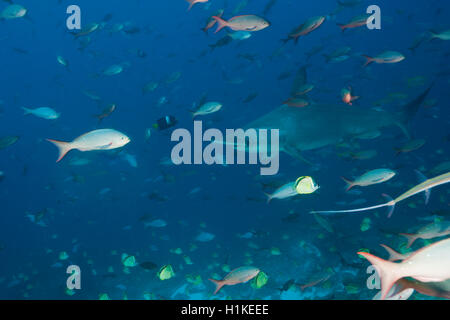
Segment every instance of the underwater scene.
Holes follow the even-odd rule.
[[[0,300],[347,300],[450,300],[450,137],[450,21],[450,2],[438,0],[327,0],[311,1],[289,0],[76,0],[0,0],[0,84]]]

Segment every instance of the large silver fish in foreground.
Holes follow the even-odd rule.
[[[283,105],[247,125],[245,128],[264,129],[279,129],[279,150],[287,153],[296,158],[304,160],[301,155],[302,151],[317,149],[325,146],[337,144],[347,139],[378,132],[382,127],[397,126],[409,137],[408,124],[417,112],[420,106],[425,99],[431,86],[414,100],[404,106],[399,112],[395,113],[370,109],[363,107],[352,107],[330,104],[312,104],[306,107],[300,108]],[[304,66],[299,70],[293,87],[300,87],[306,83],[306,70]]]

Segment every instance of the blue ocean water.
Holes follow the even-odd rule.
[[[442,1],[371,1],[215,0],[195,4],[189,12],[187,1],[54,1],[20,1],[27,12],[22,18],[0,20],[1,58],[0,137],[18,136],[17,142],[0,150],[0,204],[0,299],[97,299],[107,297],[116,299],[371,299],[379,290],[367,288],[369,262],[355,254],[366,249],[377,256],[388,258],[380,243],[402,251],[407,240],[397,233],[413,233],[429,223],[449,219],[448,187],[433,188],[428,205],[421,194],[400,203],[389,220],[384,209],[360,213],[322,216],[322,226],[310,211],[350,209],[383,203],[382,192],[396,197],[420,182],[413,170],[418,169],[429,178],[449,171],[449,96],[448,41],[431,38],[432,33],[448,30],[449,5]],[[301,152],[309,164],[281,151],[278,175],[260,176],[260,165],[174,165],[170,159],[172,147],[171,132],[179,127],[194,132],[191,112],[204,98],[224,105],[217,113],[196,117],[207,128],[240,128],[280,106],[290,97],[293,80],[303,66],[307,73],[307,82],[314,85],[307,109],[323,102],[345,112],[351,108],[397,112],[435,83],[408,128],[412,139],[423,139],[426,143],[416,150],[396,154],[396,149],[409,141],[398,125],[380,129],[380,136],[373,139],[356,139],[352,135],[336,144]],[[108,127],[125,133],[132,141],[121,149],[86,152],[72,150],[57,164],[57,149],[45,139],[71,141],[85,132]],[[252,32],[249,39],[228,41],[224,46],[210,47],[232,32],[228,27],[214,35],[215,26],[206,33],[201,30],[210,16],[224,8],[224,18],[248,14],[257,15],[271,22],[265,30]],[[210,278],[221,279],[232,269],[252,265],[268,276],[267,284],[257,289],[252,281],[222,288],[216,295]],[[301,176],[311,176],[320,187],[315,193],[268,202],[265,194]],[[341,176],[351,179],[377,167],[396,170],[395,177],[386,182],[365,187],[355,187],[347,193]],[[381,30],[370,30],[364,26],[341,31],[336,23],[347,23],[374,3],[381,8]],[[74,3],[80,7],[82,28],[96,22],[97,30],[77,37],[66,27],[66,7]],[[299,38],[298,43],[282,41],[292,30],[314,16],[326,16],[322,26]],[[366,55],[373,57],[385,51],[399,51],[406,58],[398,63],[364,65]],[[81,270],[81,290],[66,290],[67,266],[76,264]],[[55,121],[24,114],[22,108],[51,107],[61,115]],[[344,47],[351,48],[342,61],[327,61],[323,55]],[[152,125],[169,115],[177,119],[176,125],[162,131]],[[351,106],[341,101],[341,90],[348,87],[357,98]],[[160,280],[158,271],[169,264],[175,273],[171,279]],[[116,109],[100,122],[95,116],[113,103]],[[124,71],[114,75],[101,74],[110,66],[120,64]],[[376,150],[376,156],[358,160],[358,151]],[[123,254],[135,256],[136,266],[124,266]],[[318,117],[333,118],[321,113],[301,121],[314,123]],[[215,236],[205,242],[196,238],[204,232]],[[165,227],[152,227],[148,223],[163,219]],[[435,299],[415,292],[410,299]],[[414,250],[432,242],[417,239]],[[153,91],[143,89],[150,81],[158,85]],[[0,11],[11,4],[1,0]],[[57,57],[63,57],[68,66],[58,63]]]

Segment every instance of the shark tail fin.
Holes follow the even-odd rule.
[[[415,99],[404,106],[402,111],[403,119],[402,119],[405,124],[409,123],[414,117],[417,113],[421,105],[425,100],[429,92],[435,83],[433,82],[426,90]]]
[[[433,82],[425,91],[416,98],[404,106],[403,107],[399,114],[399,118],[396,123],[402,130],[409,139],[410,137],[408,127],[411,122],[414,118],[423,102],[424,102],[429,92],[435,83]]]

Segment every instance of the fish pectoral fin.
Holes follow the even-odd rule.
[[[282,150],[291,156],[304,162],[310,165],[313,165],[313,163],[312,163],[306,159],[301,155],[301,151],[294,147],[288,147],[284,146]]]
[[[110,147],[111,145],[112,147],[112,142],[110,142],[110,143],[105,145],[99,146],[98,145],[97,149],[106,149]]]

